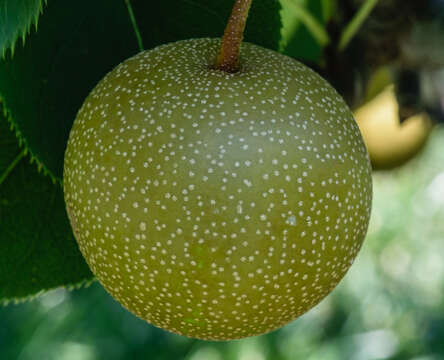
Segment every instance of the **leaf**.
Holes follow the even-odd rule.
[[[23,142],[44,172],[59,180],[62,176],[64,150],[73,120],[84,99],[96,83],[117,64],[138,51],[137,41],[125,3],[121,0],[69,1],[51,0],[39,21],[39,31],[31,34],[24,48],[17,49],[13,59],[9,56],[0,63],[0,96],[9,109],[14,123]],[[144,43],[147,48],[163,43],[188,37],[205,36],[221,36],[229,13],[233,4],[233,0],[172,0],[156,1],[136,0],[131,2]],[[252,8],[245,39],[277,50],[280,33],[279,3],[274,0],[260,0]]]
[[[338,8],[338,0],[321,0],[320,7],[321,5],[322,13],[322,18],[324,23],[328,23],[332,18],[334,18],[337,12]]]
[[[35,165],[29,163],[29,158],[24,156],[7,121],[2,117],[0,121],[0,195],[0,262],[0,303],[6,303],[11,300],[19,301],[45,290],[61,286],[75,286],[92,279],[92,275],[80,252],[73,236],[65,210],[62,188],[58,185],[53,184],[49,178],[39,174]],[[9,168],[9,172],[4,171]]]
[[[64,150],[71,125],[76,113],[84,98],[101,77],[118,63],[137,51],[137,45],[124,2],[119,0],[86,1],[82,0],[68,2],[60,0],[52,0],[41,17],[38,32],[33,32],[23,48],[17,49],[13,59],[9,55],[0,64],[0,96],[7,107],[21,139],[29,149],[32,157],[49,174],[61,180],[62,174]]]
[[[43,0],[0,0],[0,22],[1,26],[0,31],[0,51],[1,57],[5,56],[7,50],[10,49],[13,55],[16,43],[19,38],[22,38],[23,43],[25,43],[25,37],[33,24],[37,27],[38,18],[43,8]]]
[[[308,61],[314,63],[318,63],[321,59],[323,49],[315,38],[310,32],[295,15],[292,9],[291,3],[295,2],[307,8],[316,20],[325,25],[333,10],[331,3],[323,0],[280,0],[282,5],[282,18],[283,24],[281,46],[282,52],[287,55],[304,61]]]

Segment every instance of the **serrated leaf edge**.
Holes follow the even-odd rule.
[[[16,137],[18,141],[19,148],[24,147],[25,155],[29,154],[31,164],[35,163],[37,167],[38,172],[45,176],[49,176],[53,184],[59,183],[58,184],[63,187],[63,180],[54,175],[44,163],[39,160],[39,159],[30,148],[26,139],[23,135],[17,123],[15,122],[7,105],[3,98],[0,95],[0,106],[3,112],[3,114],[10,126],[11,131],[15,132]]]
[[[22,135],[17,125],[13,120],[5,104],[4,100],[0,97],[0,107],[5,118],[8,121],[11,131],[14,131],[20,148],[24,147],[26,156],[29,151],[30,157],[30,163],[36,160],[37,167],[40,174],[43,170],[44,175],[49,175],[53,183],[59,183],[62,187],[62,181],[53,176],[53,175],[32,153],[27,144],[26,139]],[[70,283],[58,286],[52,288],[42,289],[34,294],[22,297],[16,297],[5,299],[0,299],[0,306],[5,306],[11,304],[18,304],[34,300],[47,292],[60,288],[64,288],[70,291],[89,287],[97,279],[94,277],[88,279],[84,279],[75,283]]]
[[[13,58],[15,49],[18,39],[21,38],[23,47],[25,44],[27,35],[29,35],[34,24],[35,31],[37,32],[38,28],[38,21],[40,17],[43,13],[44,8],[47,4],[47,0],[39,0],[39,10],[34,17],[34,19],[23,29],[21,34],[19,29],[14,35],[14,39],[7,43],[5,47],[3,48],[1,53],[0,60],[3,60],[6,56],[9,50],[11,54],[11,58]]]
[[[16,305],[25,303],[26,302],[34,301],[50,291],[61,288],[71,291],[78,290],[82,288],[87,288],[94,282],[98,280],[94,277],[88,279],[84,279],[76,283],[68,284],[63,285],[54,287],[53,288],[43,289],[34,294],[22,297],[17,297],[6,299],[0,299],[0,306],[6,306],[12,304]]]

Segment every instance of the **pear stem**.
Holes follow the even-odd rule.
[[[235,0],[233,8],[223,35],[220,51],[217,60],[215,68],[219,70],[231,73],[236,73],[239,69],[239,57],[241,44],[243,39],[243,35],[250,7],[251,7],[252,0]]]

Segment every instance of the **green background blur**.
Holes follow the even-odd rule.
[[[157,329],[132,315],[111,298],[97,281],[87,288],[75,290],[56,289],[27,303],[10,305],[0,308],[0,360],[31,360],[159,359],[214,360],[343,360],[400,359],[429,360],[444,359],[444,155],[443,151],[444,129],[437,128],[434,132],[427,146],[420,155],[401,168],[393,171],[374,174],[374,206],[369,232],[363,247],[354,265],[334,292],[308,313],[281,329],[267,335],[229,342],[209,342],[189,339]]]

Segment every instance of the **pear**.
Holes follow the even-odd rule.
[[[94,274],[109,293],[127,309],[155,326],[190,337],[213,340],[227,340],[262,334],[281,327],[312,308],[334,289],[354,261],[367,231],[371,208],[372,191],[371,168],[367,151],[354,118],[343,100],[327,82],[307,67],[291,58],[249,43],[242,43],[238,71],[232,74],[214,68],[221,40],[204,38],[176,42],[145,51],[123,62],[103,78],[85,100],[73,124],[65,156],[64,183],[66,205],[79,247]]]
[[[391,84],[369,101],[355,111],[355,118],[360,128],[370,156],[372,165],[374,170],[387,170],[395,168],[402,165],[419,153],[426,143],[433,127],[433,122],[427,113],[423,112],[418,113],[408,118],[401,123],[399,117],[399,109],[393,84]]]

